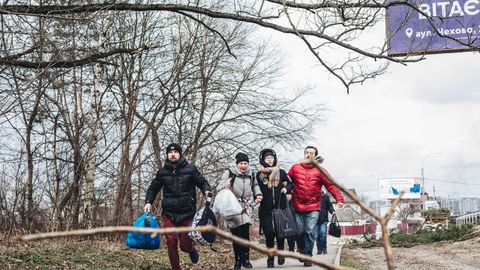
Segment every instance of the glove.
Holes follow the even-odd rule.
[[[316,156],[318,157],[315,157],[315,160],[318,162],[316,163],[322,164],[324,160],[324,158],[320,156]]]

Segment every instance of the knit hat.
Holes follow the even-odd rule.
[[[267,156],[272,156],[274,157],[274,161],[272,166],[276,166],[278,161],[277,160],[277,156],[274,150],[270,149],[262,149],[259,156],[259,161],[261,165],[262,165],[265,167],[272,167],[264,161]]]
[[[240,152],[238,153],[237,153],[235,157],[236,161],[236,165],[237,164],[241,162],[245,161],[249,163],[249,159],[247,154]]]
[[[182,156],[182,149],[180,145],[176,143],[172,143],[168,145],[166,149],[166,153],[168,154],[168,152],[172,150],[177,150],[175,151],[179,152],[180,156]]]

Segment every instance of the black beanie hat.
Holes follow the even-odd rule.
[[[273,166],[276,166],[277,164],[277,156],[274,150],[270,149],[262,149],[259,156],[259,162],[265,167],[270,167],[270,165],[265,162],[265,157],[268,156],[273,156],[274,158]]]
[[[182,156],[182,149],[180,145],[176,143],[172,143],[168,145],[166,149],[166,153],[168,154],[168,152],[172,150],[177,150],[175,151],[179,152],[180,156]]]
[[[238,153],[237,153],[235,157],[236,161],[236,165],[237,164],[243,161],[249,162],[249,159],[247,154],[240,152]]]

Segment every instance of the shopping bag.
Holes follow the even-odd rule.
[[[242,207],[238,201],[236,197],[230,189],[224,189],[217,193],[214,203],[213,210],[214,213],[217,213],[225,217],[228,217],[240,214],[242,213]]]
[[[159,249],[160,245],[160,237],[157,233],[153,238],[151,233],[129,232],[126,239],[126,243],[129,248],[142,249]],[[158,222],[149,212],[145,212],[134,222],[133,227],[140,228],[158,228]]]
[[[332,219],[328,229],[329,235],[336,237],[340,237],[341,235],[341,228],[336,215],[337,214],[333,214],[332,217]]]
[[[197,211],[193,219],[192,223],[190,227],[193,228],[200,226],[209,225],[217,226],[217,221],[215,216],[213,212],[210,207],[211,197],[207,197],[206,206]],[[212,245],[216,238],[216,234],[212,232],[205,232],[191,231],[187,234],[191,239],[203,245]]]
[[[282,209],[280,207],[281,203],[278,203],[278,208],[273,209],[273,215],[276,234],[278,238],[288,238],[295,237],[301,234],[301,232],[297,225],[294,213],[289,204],[286,200],[286,197],[283,193],[281,197],[285,200],[286,208]]]

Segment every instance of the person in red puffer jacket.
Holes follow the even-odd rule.
[[[340,208],[343,207],[343,197],[340,191],[329,180],[330,175],[319,170],[312,163],[297,163],[292,166],[288,174],[293,183],[292,196],[292,206],[294,207],[297,223],[303,231],[303,237],[299,237],[298,242],[298,250],[305,255],[312,256],[314,242],[317,236],[314,228],[318,220],[322,197],[322,186],[325,186],[328,191],[336,200]],[[318,155],[318,150],[312,146],[307,146],[304,151],[304,159],[322,159]],[[311,262],[305,262],[303,266],[311,266]]]

